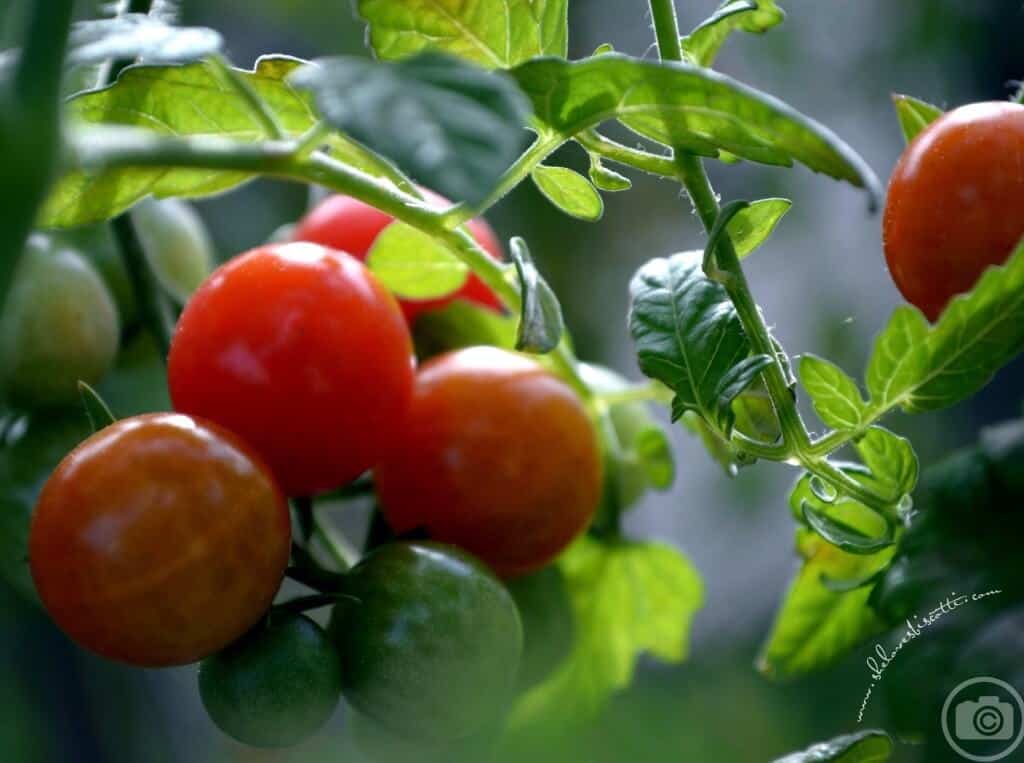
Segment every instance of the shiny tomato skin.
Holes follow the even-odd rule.
[[[883,224],[885,252],[890,272],[901,294],[934,322],[953,296],[969,290],[988,266],[1004,263],[1024,235],[1024,176],[1020,170],[1024,163],[1024,106],[1007,102],[987,102],[967,105],[947,113],[919,134],[901,156],[890,182]]]
[[[90,437],[64,458],[43,488],[31,524],[29,547],[31,572],[42,602],[57,624],[79,644],[110,659],[152,668],[198,661],[234,641],[256,623],[270,605],[282,579],[290,552],[290,520],[286,500],[263,463],[235,436],[210,423],[179,414],[148,414],[118,421]]]
[[[402,426],[413,385],[413,351],[408,328],[395,301],[360,262],[347,255],[309,242],[263,246],[240,256],[218,269],[190,299],[179,321],[169,354],[168,379],[175,410],[207,418],[240,435],[263,457],[288,495],[310,495],[347,484],[379,460]]]
[[[440,355],[424,365],[418,374],[413,400],[403,435],[390,456],[373,471],[384,516],[398,534],[423,527],[433,539],[460,547],[479,557],[504,578],[516,577],[543,567],[587,527],[600,500],[602,480],[601,456],[592,423],[575,392],[526,356],[491,347],[474,347]]]
[[[325,199],[301,220],[292,235],[294,240],[313,242],[346,252],[361,260],[365,260],[376,238],[395,218],[359,200],[341,195],[334,195]],[[475,275],[471,274],[462,288],[454,294],[435,300],[400,300],[402,310],[410,324],[423,312],[440,308],[457,299],[463,299],[500,311],[502,303],[495,293]],[[493,229],[482,217],[467,222],[467,228],[479,245],[495,259],[501,261],[504,257],[502,247]],[[420,189],[429,204],[442,209],[451,205],[447,199],[426,189]]]

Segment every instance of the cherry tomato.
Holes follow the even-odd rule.
[[[120,332],[117,313],[112,297],[95,269],[77,252],[67,247],[55,245],[47,236],[33,235],[17,268],[12,286],[0,315],[0,370],[7,393],[14,402],[31,408],[78,401],[78,380],[94,384],[109,370],[116,356]]]
[[[134,207],[131,214],[148,262],[161,285],[178,303],[184,303],[209,274],[213,267],[213,246],[202,220],[189,204],[179,199],[172,198],[161,200],[149,198]]]
[[[210,717],[221,730],[242,743],[260,747],[281,747],[296,744],[319,729],[333,713],[340,699],[341,685],[341,664],[339,654],[323,629],[307,617],[293,614],[279,617],[272,614],[267,622],[260,623],[239,640],[201,663],[198,678],[201,699]]]
[[[180,319],[170,352],[168,372],[171,397],[177,410],[207,418],[240,435],[261,454],[289,495],[305,495],[335,488],[353,480],[380,458],[402,429],[413,385],[413,361],[410,334],[396,303],[363,265],[348,255],[306,242],[256,248],[219,268],[191,298]]]
[[[1008,258],[1024,234],[1024,176],[1019,169],[1024,161],[1024,106],[1004,101],[971,104],[945,114],[920,133],[902,155],[891,179],[884,219],[884,250],[892,277],[905,298],[934,322],[953,296],[969,290],[988,266],[1001,264]]]
[[[94,434],[64,458],[42,490],[31,525],[29,543],[30,569],[41,600],[57,624],[80,645],[109,658],[141,666],[165,666],[194,662],[226,646],[247,631],[268,608],[280,584],[290,551],[290,522],[286,500],[261,462],[233,435],[209,423],[178,414],[149,414],[119,421]]]
[[[602,485],[601,456],[592,424],[576,393],[534,361],[515,353],[491,347],[473,347],[439,356],[423,366],[417,378],[413,401],[403,434],[390,454],[375,469],[376,486],[385,516],[398,534],[422,527],[436,540],[461,546],[483,560],[502,576],[511,577],[542,568],[586,528],[600,500]]]
[[[482,564],[459,550],[436,543],[393,543],[375,549],[350,571],[344,592],[353,598],[341,600],[333,612],[329,630],[342,656],[343,695],[352,706],[398,735],[438,740],[464,738],[482,729],[499,715],[512,694],[522,648],[522,629],[517,609],[508,591]]]
[[[302,219],[293,233],[294,240],[318,243],[350,254],[361,260],[365,259],[378,235],[394,221],[393,217],[356,199],[340,195],[334,195],[325,199]],[[476,275],[470,274],[464,286],[454,294],[435,300],[400,300],[403,312],[411,324],[420,313],[440,308],[456,299],[465,299],[496,310],[501,310],[501,300]],[[478,218],[467,223],[467,228],[478,244],[496,260],[502,260],[504,256],[501,245],[494,231],[484,219]],[[420,189],[428,203],[440,209],[450,207],[450,202],[443,197],[425,189]]]

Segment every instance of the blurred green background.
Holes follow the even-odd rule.
[[[552,760],[759,763],[853,728],[869,678],[863,662],[868,646],[829,672],[785,686],[772,685],[753,670],[754,657],[795,565],[786,492],[793,475],[783,468],[757,467],[728,480],[695,442],[678,429],[673,435],[679,466],[674,490],[647,500],[628,520],[631,534],[669,540],[690,556],[706,580],[706,605],[697,617],[691,659],[679,668],[643,662],[634,687],[617,698],[599,724],[570,750],[552,751]],[[765,38],[733,37],[717,67],[785,100],[829,126],[861,152],[884,180],[903,146],[889,100],[891,92],[909,93],[942,106],[1006,97],[1024,71],[1024,46],[1018,44],[1024,9],[1020,0],[782,0],[789,19]],[[355,760],[342,742],[346,714],[340,710],[328,729],[300,747],[281,752],[256,752],[232,743],[216,731],[200,707],[193,668],[149,672],[123,668],[79,651],[38,612],[6,589],[0,589],[0,645],[5,657],[0,678],[0,761],[81,761],[91,763]],[[806,171],[711,164],[712,179],[724,199],[789,196],[796,204],[771,241],[748,264],[755,294],[788,350],[831,357],[851,371],[859,371],[875,334],[899,298],[886,273],[880,239],[880,217],[868,215],[861,193]],[[677,186],[636,176],[632,192],[606,196],[606,217],[596,225],[572,222],[547,204],[527,183],[491,213],[491,220],[502,236],[523,235],[561,298],[581,356],[638,376],[626,330],[627,280],[647,258],[703,245],[704,235]],[[220,29],[234,63],[248,66],[260,53],[283,52],[303,57],[362,52],[363,31],[348,0],[185,0],[182,20]],[[278,226],[302,214],[308,197],[301,187],[260,181],[198,205],[223,259],[263,241]],[[1018,361],[977,398],[944,413],[890,422],[912,438],[925,465],[976,436],[979,426],[1019,413],[1024,366]],[[579,58],[606,41],[629,53],[654,55],[645,0],[571,0],[571,54]],[[142,365],[115,381],[141,408],[163,397],[160,375]],[[11,44],[21,0],[0,0],[0,44]],[[683,28],[689,28],[715,8],[714,0],[677,1]],[[585,171],[585,155],[566,149],[555,160]],[[885,702],[873,700],[865,723],[885,725]],[[924,759],[908,748],[899,760]]]

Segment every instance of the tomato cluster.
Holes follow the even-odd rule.
[[[399,303],[360,261],[390,218],[351,199],[331,196],[298,225],[294,241],[265,245],[231,259],[202,281],[184,304],[170,348],[166,374],[174,412],[139,415],[107,425],[73,449],[49,477],[36,504],[29,541],[30,569],[40,598],[58,625],[80,644],[106,657],[145,667],[200,662],[199,691],[212,720],[225,732],[253,746],[291,745],[324,724],[341,696],[371,723],[394,734],[439,743],[473,737],[495,722],[515,690],[553,667],[550,645],[534,636],[527,679],[519,673],[525,638],[517,600],[502,581],[544,568],[588,525],[602,497],[602,456],[589,412],[573,390],[536,361],[506,349],[475,347],[447,352],[418,367],[409,328],[418,315],[462,298],[499,312],[500,301],[482,282],[472,279],[457,293],[428,303]],[[311,497],[345,487],[369,471],[392,536],[341,575],[320,566],[308,547]],[[334,605],[326,631],[289,602],[271,606],[292,563],[292,575],[318,591],[311,606]],[[196,287],[193,267],[153,268],[175,299]],[[482,247],[500,258],[500,247],[486,222],[475,221],[468,226]],[[171,242],[144,206],[136,223],[144,238]],[[287,498],[296,498],[295,543]],[[541,590],[527,577],[512,590]],[[114,301],[104,292],[108,312],[116,317]]]

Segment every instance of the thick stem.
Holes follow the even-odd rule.
[[[776,349],[751,292],[730,237],[723,233],[719,238],[716,254],[719,269],[731,275],[725,287],[736,309],[754,352],[777,358]],[[799,452],[809,446],[809,437],[800,416],[781,365],[777,360],[765,369],[763,375],[782,427],[784,439],[790,447]],[[709,232],[713,229],[721,209],[700,159],[682,152],[677,152],[677,162],[680,172],[680,177],[704,226]]]
[[[723,284],[736,310],[754,353],[770,355],[775,360],[762,374],[782,429],[783,441],[780,453],[787,453],[801,465],[838,489],[885,514],[891,514],[891,504],[885,497],[877,495],[813,452],[809,434],[801,418],[769,331],[754,300],[734,246],[728,234],[721,232],[715,252],[718,268],[728,275]],[[710,234],[714,229],[721,210],[700,158],[677,149],[674,154],[679,179],[686,189],[706,231]],[[681,61],[683,57],[673,0],[649,0],[652,18],[662,60]]]
[[[113,220],[111,224],[113,234],[120,250],[144,324],[156,343],[162,359],[166,360],[169,349],[175,323],[170,304],[150,267],[139,238],[129,215],[125,213]]]
[[[664,61],[682,61],[683,57],[674,0],[650,0],[650,8],[660,56]]]

